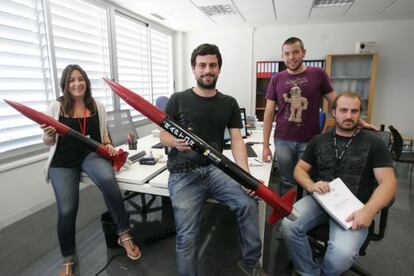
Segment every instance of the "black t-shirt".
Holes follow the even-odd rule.
[[[89,153],[93,151],[88,145],[72,138],[68,136],[63,137],[59,137],[57,147],[53,159],[51,163],[51,167],[62,167],[69,168],[78,167],[84,159]],[[99,127],[99,118],[97,114],[86,118],[86,135],[89,135],[90,138],[100,143],[101,143],[101,137]],[[80,124],[83,123],[83,119],[73,118],[69,118],[61,116],[59,118],[60,122],[81,133]]]
[[[191,88],[181,92],[177,92],[172,95],[166,107],[166,112],[172,120],[179,124],[186,129],[190,128],[192,132],[202,139],[218,151],[222,152],[224,145],[224,131],[226,127],[231,128],[243,128],[240,113],[239,106],[234,98],[217,91],[216,95],[212,97],[202,97],[194,93]],[[209,161],[203,156],[194,151],[179,152],[174,147],[169,154],[167,166],[170,172],[187,172],[202,166],[208,165]]]
[[[375,178],[373,172],[373,168],[389,167],[393,167],[391,156],[383,140],[366,130],[361,130],[359,134],[354,137],[349,147],[345,152],[341,161],[336,160],[335,148],[333,140],[334,136],[334,131],[316,136],[311,140],[302,158],[306,162],[312,165],[312,176],[315,181],[323,180],[324,181],[330,181],[339,176],[348,187],[363,203],[367,202],[375,188],[374,183]],[[336,134],[339,156],[351,138],[349,137],[342,137]]]

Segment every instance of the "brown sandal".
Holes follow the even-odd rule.
[[[60,271],[59,276],[72,276],[73,274],[73,270],[74,262],[66,262],[62,264],[62,268],[64,268]],[[63,275],[62,273],[63,271]]]
[[[133,260],[138,260],[141,256],[141,252],[137,246],[134,243],[131,236],[125,238],[124,239],[118,238],[118,244],[123,247],[126,251],[128,257]],[[131,246],[132,250],[136,250],[134,249],[137,248],[139,253],[136,256],[128,254],[128,252],[125,247],[124,244],[125,242],[129,242],[130,246]]]

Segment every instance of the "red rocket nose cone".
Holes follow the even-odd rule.
[[[24,114],[26,114],[26,110],[24,105],[20,104],[17,102],[9,100],[3,99],[5,102],[20,112]]]
[[[135,109],[141,113],[156,124],[160,125],[163,120],[167,117],[166,113],[160,110],[138,94],[120,84],[113,81],[107,78],[103,78],[103,79],[113,91],[115,93],[127,103]]]
[[[16,102],[4,99],[3,99],[6,103],[14,107],[18,104]]]
[[[103,77],[102,79],[110,86],[112,87],[113,81],[110,79]]]
[[[120,93],[119,92],[119,91],[122,87],[121,85],[112,80],[108,78],[103,77],[102,79],[103,79],[108,86],[110,86],[110,88],[116,92]]]

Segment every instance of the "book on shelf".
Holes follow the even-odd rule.
[[[272,78],[278,71],[278,62],[272,61],[257,61],[257,65],[256,72],[257,70],[256,77],[259,78]]]
[[[330,216],[345,229],[349,229],[352,225],[352,221],[346,221],[347,217],[355,211],[361,209],[364,205],[349,189],[345,184],[339,177],[329,183],[330,188],[330,192],[324,194],[314,193],[313,194],[314,197]]]

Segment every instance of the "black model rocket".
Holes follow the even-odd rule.
[[[294,220],[298,217],[298,214],[292,205],[296,195],[296,190],[291,190],[282,197],[272,191],[262,182],[254,177],[194,134],[179,125],[169,118],[166,113],[160,110],[140,96],[119,84],[109,79],[104,78],[104,80],[111,88],[114,92],[135,109],[155,123],[177,138],[185,140],[193,150],[203,155],[216,166],[246,188],[254,191],[257,196],[264,200],[267,204],[274,209],[270,217],[269,222],[273,224],[283,217],[288,216],[289,219]]]
[[[83,135],[77,131],[71,128],[51,117],[35,110],[22,104],[13,101],[7,100],[3,100],[24,115],[39,124],[43,124],[54,127],[59,135],[63,137],[68,135],[73,138],[86,144],[90,146],[96,153],[105,158],[112,161],[115,171],[119,171],[126,161],[127,161],[128,153],[119,148],[115,156],[111,156],[107,148],[103,145]]]

